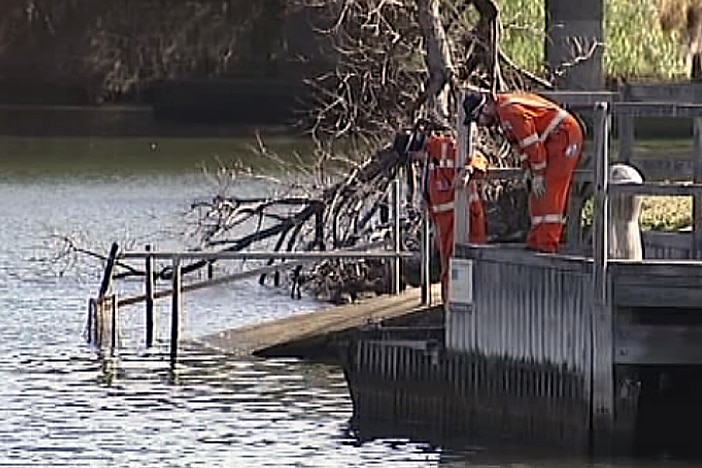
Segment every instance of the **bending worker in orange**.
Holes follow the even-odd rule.
[[[550,253],[557,253],[563,235],[569,202],[570,186],[582,153],[583,131],[577,118],[553,102],[533,93],[498,93],[495,97],[482,93],[474,93],[467,96],[463,104],[468,118],[472,119],[480,125],[499,126],[505,137],[520,152],[525,175],[530,185],[530,207],[531,227],[527,240],[527,246],[532,249]]]
[[[464,170],[456,170],[459,162],[456,141],[452,136],[432,135],[429,140],[427,157],[428,161],[425,194],[428,204],[429,215],[434,226],[436,243],[440,254],[441,270],[442,298],[445,304],[448,299],[449,260],[454,251],[454,200],[456,183],[468,183],[470,215],[470,228],[469,239],[471,243],[483,244],[487,242],[487,231],[486,220],[476,178],[487,173],[488,161],[482,154],[476,152],[471,159]]]

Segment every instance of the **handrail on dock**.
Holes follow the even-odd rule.
[[[400,174],[392,183],[392,232],[391,239],[347,248],[325,251],[155,251],[148,244],[144,250],[118,251],[117,244],[113,244],[111,253],[100,290],[100,298],[106,295],[112,283],[112,268],[117,260],[141,260],[145,262],[145,280],[144,293],[117,300],[115,293],[110,295],[111,309],[105,311],[112,314],[112,348],[116,343],[117,325],[115,318],[119,306],[145,302],[146,306],[146,347],[152,347],[154,337],[154,299],[172,296],[171,312],[170,349],[171,363],[175,364],[177,357],[182,296],[186,292],[266,274],[272,272],[295,267],[311,262],[322,260],[391,260],[391,292],[398,295],[401,291],[401,260],[413,257],[412,252],[402,251],[400,213],[401,195]],[[209,270],[207,280],[183,284],[183,264],[185,260],[202,261],[239,260],[280,260],[285,262],[263,266],[215,278]],[[423,229],[421,249],[422,265],[421,274],[422,304],[430,305],[432,296],[429,273],[430,251],[427,229]],[[154,285],[155,279],[154,264],[156,260],[170,261],[172,269],[170,289],[156,291]],[[100,300],[91,300],[89,324],[99,307]]]
[[[120,254],[118,258],[129,259],[142,259],[149,257],[160,260],[177,258],[195,260],[308,260],[306,261],[341,259],[382,259],[409,258],[413,255],[409,252],[373,251],[332,250],[334,251],[316,252],[293,251],[287,252],[249,251],[215,252],[187,251],[161,251],[157,252],[145,251],[127,251]]]

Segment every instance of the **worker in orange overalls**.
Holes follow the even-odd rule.
[[[558,251],[565,229],[566,214],[569,207],[570,188],[574,172],[580,161],[583,144],[583,130],[578,119],[555,103],[534,93],[499,93],[494,96],[482,93],[472,93],[467,96],[463,104],[468,118],[486,126],[499,126],[505,137],[521,155],[522,166],[530,189],[529,205],[531,221],[531,227],[527,240],[527,247],[541,252],[554,253]]]
[[[487,159],[479,152],[473,155],[464,171],[457,171],[458,162],[458,154],[456,140],[452,137],[444,135],[432,135],[428,140],[427,157],[428,161],[426,187],[429,215],[435,230],[435,239],[440,256],[441,268],[442,300],[446,303],[448,291],[449,259],[453,254],[454,248],[454,198],[456,183],[468,183],[470,210],[470,228],[469,239],[471,243],[481,244],[487,242],[487,229],[485,215],[478,185],[477,177],[486,174],[488,165]]]

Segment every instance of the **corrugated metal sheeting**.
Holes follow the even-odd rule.
[[[489,357],[502,357],[536,363],[547,363],[567,366],[570,371],[589,371],[590,355],[590,313],[592,309],[591,265],[586,262],[564,262],[563,269],[554,264],[529,264],[520,262],[458,259],[454,265],[472,270],[472,303],[451,303],[451,310],[447,316],[447,348],[454,351],[476,353]]]

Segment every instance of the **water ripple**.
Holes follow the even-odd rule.
[[[39,261],[52,253],[47,236],[53,233],[72,234],[92,249],[105,252],[113,241],[132,246],[152,243],[162,249],[179,245],[175,239],[182,226],[181,211],[204,190],[196,176],[126,176],[75,177],[68,170],[64,176],[18,179],[0,175],[0,202],[3,208],[3,228],[0,232],[0,313],[4,319],[0,332],[0,466],[141,467],[316,467],[545,466],[543,459],[529,462],[523,452],[501,457],[501,451],[451,451],[403,438],[361,439],[348,424],[353,409],[341,370],[335,367],[307,364],[292,360],[263,360],[236,358],[188,344],[187,340],[233,327],[320,308],[311,300],[291,301],[286,293],[250,281],[189,293],[183,299],[182,331],[186,343],[180,351],[180,362],[174,371],[169,368],[168,341],[170,321],[168,300],[156,302],[156,348],[144,349],[144,309],[139,305],[120,309],[120,349],[114,357],[98,357],[82,340],[88,297],[97,291],[103,265],[81,263],[48,265]],[[122,294],[140,293],[142,284],[129,281]],[[549,466],[587,466],[577,459]]]

